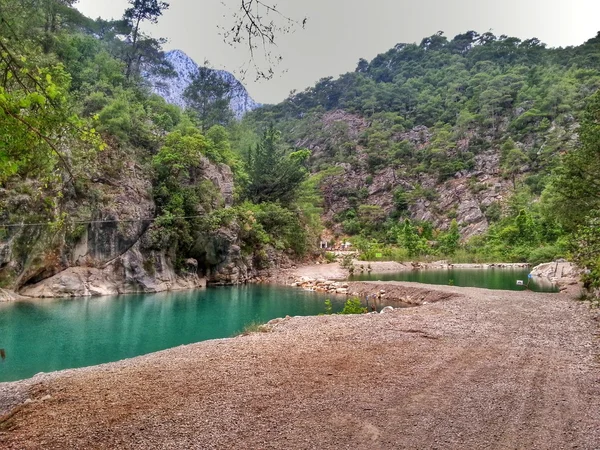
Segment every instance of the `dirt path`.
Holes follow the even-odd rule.
[[[293,269],[285,269],[274,272],[271,276],[266,278],[271,282],[275,282],[281,284],[290,284],[294,279],[303,278],[334,280],[347,279],[349,275],[348,270],[342,267],[338,261],[333,263],[313,264],[302,265]],[[414,268],[410,263],[399,263],[391,261],[371,262],[366,262],[355,260],[353,262],[356,268],[356,273],[360,273],[362,268],[363,273],[368,266],[373,274],[405,271]]]
[[[563,448],[600,449],[600,369],[597,313],[563,295],[436,287],[430,289],[461,294],[446,301],[376,315],[291,318],[274,325],[271,332],[191,345],[112,364],[42,376],[26,382],[0,384],[0,395],[17,400],[25,392],[33,401],[16,409],[0,423],[0,447],[11,449],[95,448],[300,449],[498,448],[557,449]]]

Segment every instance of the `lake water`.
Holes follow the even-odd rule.
[[[325,312],[324,301],[331,297],[334,312],[341,311],[346,298],[272,285],[248,285],[236,287],[223,287],[181,292],[70,299],[46,299],[0,303],[0,348],[5,350],[5,359],[0,359],[0,382],[24,379],[39,373],[106,363],[205,340],[230,337],[242,331],[251,322],[264,323],[274,318],[301,315],[315,315]],[[352,280],[389,280],[412,281],[424,283],[520,290],[526,289],[516,285],[517,278],[527,282],[528,270],[488,269],[453,269],[449,270],[423,270],[373,275],[366,274],[354,276]],[[554,286],[531,283],[530,288],[540,291],[556,291]]]
[[[0,303],[0,348],[5,349],[6,357],[0,361],[0,382],[29,378],[37,373],[94,365],[119,360],[204,340],[229,337],[238,333],[248,324],[254,322],[264,323],[274,318],[299,315],[316,315],[324,312],[324,301],[330,297],[335,311],[342,310],[345,297],[322,295],[297,289],[266,285],[247,285],[249,286],[211,288],[203,290],[169,293],[69,299],[47,299]]]
[[[436,270],[413,270],[381,274],[359,274],[351,277],[351,281],[405,281],[441,285],[451,285],[467,287],[475,287],[521,291],[526,290],[526,286],[517,285],[517,280],[522,280],[525,285],[529,282],[529,289],[538,292],[558,292],[558,288],[549,282],[543,283],[535,278],[528,280],[529,269],[489,268],[487,269],[458,269]]]

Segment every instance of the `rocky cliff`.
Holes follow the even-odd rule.
[[[175,254],[173,248],[161,248],[156,246],[155,207],[151,192],[152,182],[140,166],[126,157],[118,172],[96,176],[82,192],[74,188],[56,207],[62,210],[61,220],[48,223],[34,217],[35,210],[42,218],[46,209],[46,194],[42,186],[32,186],[30,182],[20,183],[0,192],[0,201],[3,223],[9,223],[12,215],[24,217],[23,211],[29,212],[30,220],[25,220],[23,226],[6,227],[0,243],[0,280],[3,288],[30,297],[51,297],[92,296],[185,289],[204,286],[208,283],[225,284],[245,282],[257,275],[252,258],[241,254],[238,232],[235,224],[198,238],[193,253],[202,256],[197,259]],[[220,198],[219,203],[229,208],[233,201],[233,175],[228,165],[212,163],[204,157],[200,164],[202,179],[210,181],[218,191]],[[281,264],[272,258],[274,265]],[[176,267],[176,256],[180,261]]]
[[[474,153],[472,166],[468,169],[458,170],[442,181],[438,175],[419,170],[406,164],[400,157],[392,164],[374,169],[369,166],[369,159],[373,157],[373,148],[368,149],[363,139],[373,125],[369,120],[359,115],[340,110],[322,113],[311,127],[316,132],[296,138],[295,145],[308,148],[313,152],[311,160],[316,174],[325,163],[329,173],[320,184],[324,199],[324,223],[335,233],[343,233],[342,221],[343,213],[362,204],[380,207],[386,217],[392,215],[398,207],[396,193],[401,190],[408,200],[406,206],[412,219],[430,222],[436,228],[443,230],[448,228],[452,219],[456,219],[463,239],[484,233],[495,211],[502,209],[515,190],[514,180],[507,176],[501,165],[502,151],[498,142],[484,132],[473,130],[456,143],[454,154],[447,152],[445,159],[453,158],[457,152]],[[395,143],[408,143],[415,153],[429,151],[435,146],[436,130],[420,125],[394,135],[389,140]],[[567,129],[556,127],[556,133],[561,135],[565,143],[563,148],[568,148],[576,138],[576,123]],[[537,144],[526,136],[517,145],[525,152],[532,152]],[[530,165],[518,168],[517,179],[536,173]],[[505,130],[506,124],[496,131],[501,135]],[[481,151],[481,141],[490,143]]]
[[[183,94],[186,88],[191,84],[193,76],[197,74],[199,67],[190,57],[180,50],[173,50],[165,54],[166,60],[172,65],[175,72],[175,77],[167,77],[156,75],[148,75],[147,79],[151,83],[153,91],[164,98],[167,102],[184,108],[186,104]],[[230,107],[236,117],[239,119],[246,113],[261,106],[251,98],[246,89],[238,79],[230,72],[219,70],[214,71],[231,86],[231,95]]]

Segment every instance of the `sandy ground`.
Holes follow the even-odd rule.
[[[348,270],[342,267],[337,261],[333,263],[313,264],[304,265],[293,269],[286,269],[275,272],[268,279],[268,281],[284,284],[289,284],[296,279],[304,277],[305,278],[335,280],[346,279],[349,275]],[[379,273],[396,272],[413,269],[411,263],[383,262],[364,262],[355,260],[353,262],[357,269],[358,274],[360,271],[360,266],[363,265],[366,271],[368,264],[371,268],[371,273]]]
[[[413,308],[398,309],[386,314],[289,318],[271,326],[271,331],[224,340],[209,341],[102,366],[38,376],[24,382],[0,384],[0,408],[20,403],[0,420],[0,447],[8,449],[116,448],[213,449],[360,449],[445,448],[600,449],[600,377],[598,312],[564,294],[542,294],[420,285],[424,289],[444,293],[445,300]],[[391,286],[415,287],[405,283],[387,283]]]
[[[349,275],[348,270],[342,267],[337,261],[333,263],[313,264],[304,265],[293,269],[288,269],[280,270],[272,274],[268,279],[271,281],[285,284],[289,284],[292,280],[303,277],[307,278],[335,280],[336,279],[346,279]],[[365,273],[380,274],[413,270],[418,267],[420,270],[448,268],[447,264],[441,262],[427,263],[416,263],[406,262],[402,263],[391,261],[362,261],[354,259],[353,263],[355,270],[355,274]],[[452,268],[480,268],[483,269],[491,264],[453,264]],[[527,265],[521,264],[496,264],[495,267],[527,267]]]

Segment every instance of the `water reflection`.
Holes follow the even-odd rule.
[[[250,322],[265,322],[271,319],[288,315],[315,315],[324,312],[324,301],[329,296],[277,286],[260,285],[256,286],[230,287],[172,293],[73,299],[48,299],[0,304],[0,347],[6,350],[6,359],[0,362],[0,382],[30,377],[37,373],[92,365],[118,360],[203,340],[228,337],[240,331]],[[346,298],[333,296],[334,311],[340,311]]]
[[[487,268],[489,269],[455,269],[433,270],[416,270],[379,274],[360,274],[349,278],[354,281],[408,281],[428,284],[449,285],[468,287],[475,287],[521,291],[529,289],[538,292],[558,292],[557,286],[546,280],[539,278],[528,279],[529,270],[521,269]],[[524,281],[522,286],[517,285],[517,280]]]

